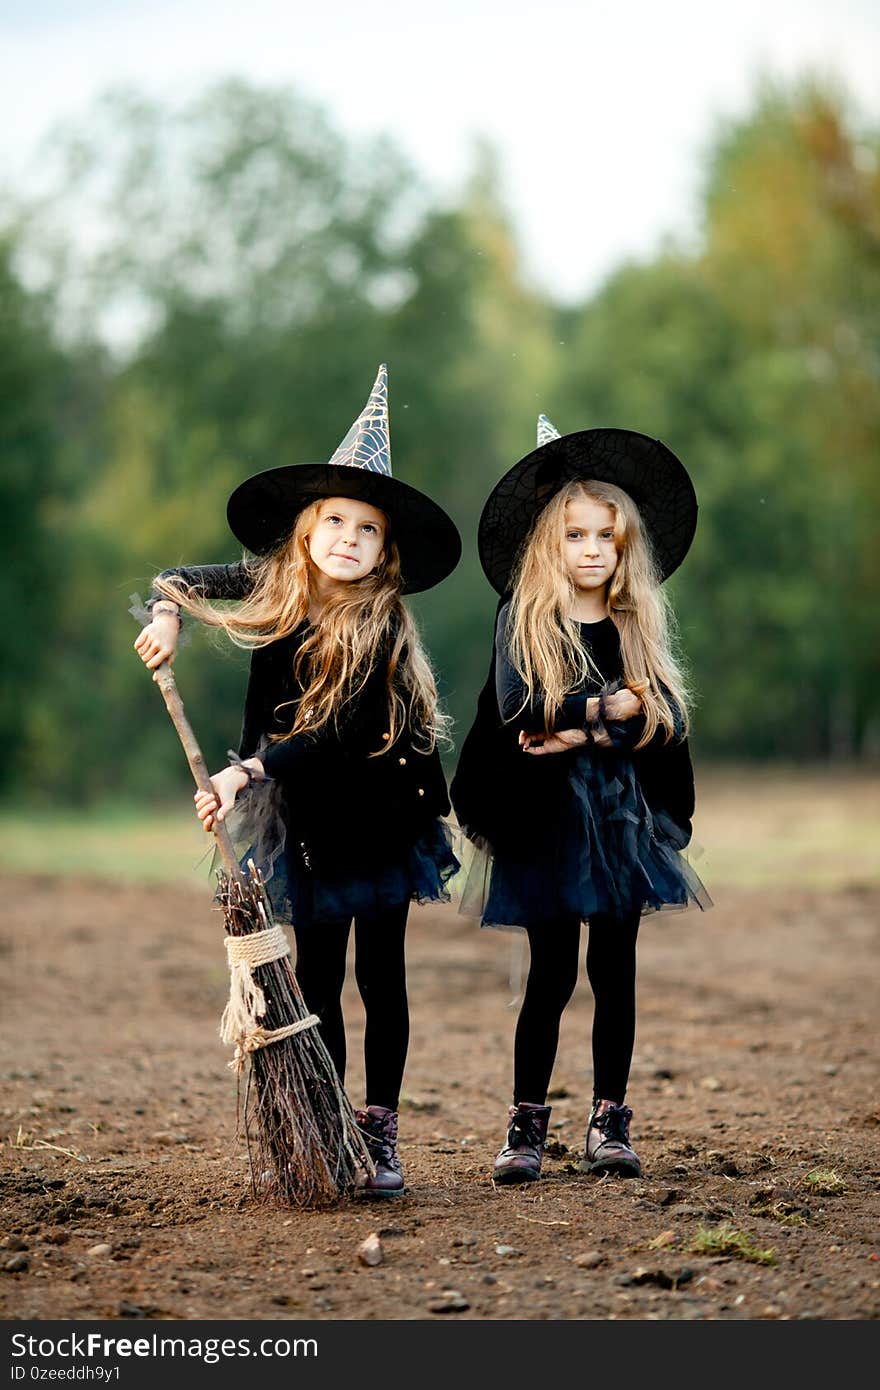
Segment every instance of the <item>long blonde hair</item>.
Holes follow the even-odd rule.
[[[387,753],[408,723],[419,751],[431,752],[437,742],[448,743],[449,717],[439,709],[436,682],[414,621],[401,599],[400,554],[386,523],[384,558],[371,574],[340,589],[324,601],[319,622],[312,628],[294,656],[293,671],[304,692],[294,703],[293,725],[287,734],[271,736],[277,742],[337,724],[345,709],[361,692],[380,652],[386,661],[389,737],[375,754]],[[303,507],[288,538],[268,556],[245,560],[254,582],[250,593],[231,611],[220,611],[197,590],[172,577],[155,580],[155,588],[208,626],[223,629],[233,643],[248,649],[261,648],[291,635],[308,616],[314,593],[307,539],[320,515],[323,499]]]
[[[508,621],[512,663],[525,684],[528,704],[542,691],[546,732],[551,730],[565,694],[603,677],[580,643],[577,624],[570,616],[576,592],[564,564],[565,513],[569,503],[586,499],[608,506],[614,514],[614,539],[619,561],[608,587],[609,614],[619,631],[626,685],[641,698],[646,725],[637,747],[643,747],[662,725],[668,739],[688,731],[688,693],[681,669],[672,649],[672,614],[660,583],[639,512],[631,497],[615,485],[597,480],[573,481],[558,491],[539,515],[525,545],[516,571]]]

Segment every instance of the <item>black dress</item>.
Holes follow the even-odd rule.
[[[693,777],[686,740],[680,736],[667,745],[660,730],[643,750],[633,748],[644,728],[641,717],[607,725],[614,745],[609,749],[588,745],[541,757],[522,752],[517,741],[520,728],[533,732],[544,726],[542,702],[528,706],[521,680],[509,660],[506,632],[507,604],[499,611],[492,667],[452,785],[453,804],[464,829],[478,848],[463,893],[463,910],[480,915],[483,925],[529,928],[575,916],[584,921],[597,914],[621,917],[640,911],[709,903],[704,887],[681,853],[689,841],[693,799]],[[580,639],[601,674],[566,696],[556,721],[557,729],[584,727],[586,698],[621,686],[623,666],[617,629],[611,618],[579,626]]]
[[[260,756],[268,780],[239,795],[227,825],[243,863],[252,858],[263,875],[275,914],[300,926],[379,912],[402,902],[448,900],[447,883],[459,867],[444,818],[451,808],[437,748],[425,754],[409,721],[390,745],[386,683],[387,666],[380,651],[362,690],[320,731],[285,738],[304,690],[294,672],[295,657],[311,627],[305,621],[290,635],[252,652],[238,756]],[[165,571],[161,578],[178,578],[209,600],[241,600],[249,593],[252,580],[245,564],[189,567]]]

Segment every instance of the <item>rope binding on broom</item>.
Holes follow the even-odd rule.
[[[283,1040],[319,1023],[319,1016],[312,1014],[280,1029],[266,1030],[257,1021],[266,1011],[265,995],[253,977],[252,970],[288,955],[290,950],[283,928],[276,925],[264,930],[240,936],[225,935],[225,943],[230,971],[230,996],[221,1020],[220,1035],[223,1042],[235,1045],[235,1054],[228,1066],[240,1073],[245,1066],[248,1055],[264,1047]]]
[[[283,927],[276,925],[266,929],[241,936],[226,935],[225,944],[230,968],[239,964],[245,964],[251,968],[269,963],[291,953]]]

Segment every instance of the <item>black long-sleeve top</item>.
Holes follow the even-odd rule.
[[[610,617],[596,623],[579,625],[582,643],[588,648],[602,677],[601,681],[592,676],[583,687],[566,694],[554,718],[554,729],[561,730],[586,727],[586,700],[600,691],[604,683],[609,683],[624,676],[617,630]],[[534,733],[544,729],[544,708],[542,691],[534,692],[530,701],[524,682],[511,660],[507,629],[510,605],[503,605],[496,620],[495,648],[495,683],[500,715],[505,721],[518,720],[518,727]]]
[[[642,715],[609,726],[614,748],[581,749],[538,756],[523,752],[518,743],[519,732],[540,733],[544,728],[544,708],[541,694],[529,701],[522,679],[511,662],[507,626],[509,605],[503,602],[498,611],[492,659],[486,684],[479,698],[476,718],[463,746],[451,788],[452,804],[466,833],[496,846],[523,850],[557,834],[567,800],[564,790],[571,756],[630,757],[650,809],[666,811],[689,838],[694,807],[693,773],[687,740],[679,735],[666,743],[664,730],[659,728],[644,749],[634,749],[645,727]],[[605,685],[624,679],[624,670],[618,630],[609,617],[597,623],[579,624],[579,635],[598,671],[580,689],[567,693],[553,723],[557,730],[585,727],[587,699],[598,694]]]
[[[437,750],[427,755],[414,746],[414,731],[408,723],[390,746],[386,655],[380,651],[360,691],[320,730],[288,736],[304,689],[294,670],[295,658],[311,627],[305,620],[293,633],[252,652],[239,747],[240,757],[259,756],[267,774],[282,785],[289,828],[317,872],[358,870],[393,861],[419,838],[433,818],[448,814],[450,807],[445,779]],[[186,567],[165,571],[161,578],[177,578],[210,600],[242,600],[250,591],[253,581],[245,564]]]
[[[604,687],[623,682],[625,675],[618,629],[609,616],[597,622],[578,624],[580,639],[599,675],[592,672],[581,687],[565,694],[553,720],[554,729],[561,731],[586,727],[586,700],[598,695]],[[530,700],[525,684],[511,660],[507,629],[510,605],[505,605],[497,615],[495,643],[495,681],[499,712],[505,723],[516,719],[518,728],[537,734],[544,729],[544,704],[541,692],[535,692]],[[614,748],[633,750],[643,734],[645,722],[643,714],[625,720],[609,721],[608,729]],[[681,740],[684,724],[674,700],[672,706],[676,719],[675,738]],[[658,728],[648,746],[666,743],[665,729]]]

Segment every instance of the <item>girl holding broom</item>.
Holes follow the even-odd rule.
[[[689,841],[694,799],[684,684],[670,646],[661,582],[681,563],[695,533],[696,499],[686,471],[665,445],[630,431],[594,429],[563,437],[541,416],[537,448],[500,479],[483,509],[478,536],[484,571],[502,598],[498,609],[492,665],[452,786],[453,805],[467,834],[481,849],[467,883],[478,885],[482,925],[522,928],[529,936],[530,967],[514,1042],[514,1089],[506,1142],[494,1161],[494,1181],[514,1184],[538,1179],[550,1112],[546,1097],[558,1043],[561,1016],[577,982],[581,922],[588,922],[587,973],[594,995],[592,1108],[587,1124],[583,1170],[638,1177],[641,1163],[629,1140],[630,1109],[624,1104],[634,1041],[636,941],[643,912],[709,900],[680,851]]]
[[[450,805],[437,747],[445,725],[430,666],[401,594],[429,589],[453,571],[462,550],[456,526],[434,501],[391,476],[386,367],[381,367],[367,405],[328,464],[280,466],[249,478],[233,492],[226,509],[231,530],[253,556],[235,565],[212,565],[166,571],[155,581],[150,620],[134,644],[148,669],[174,658],[181,609],[218,628],[253,653],[238,757],[211,779],[214,793],[196,793],[196,810],[207,831],[226,817],[242,792],[251,852],[263,870],[276,916],[292,921],[296,944],[296,973],[307,1007],[320,1017],[322,1034],[341,1080],[345,1077],[346,1045],[341,1003],[348,937],[354,919],[356,979],[365,1010],[366,1105],[355,1113],[376,1168],[366,1190],[379,1196],[403,1191],[404,1181],[397,1149],[398,1105],[409,1035],[404,943],[409,902],[447,900],[446,883],[458,868],[444,821]],[[236,608],[219,612],[216,600],[233,600]]]

